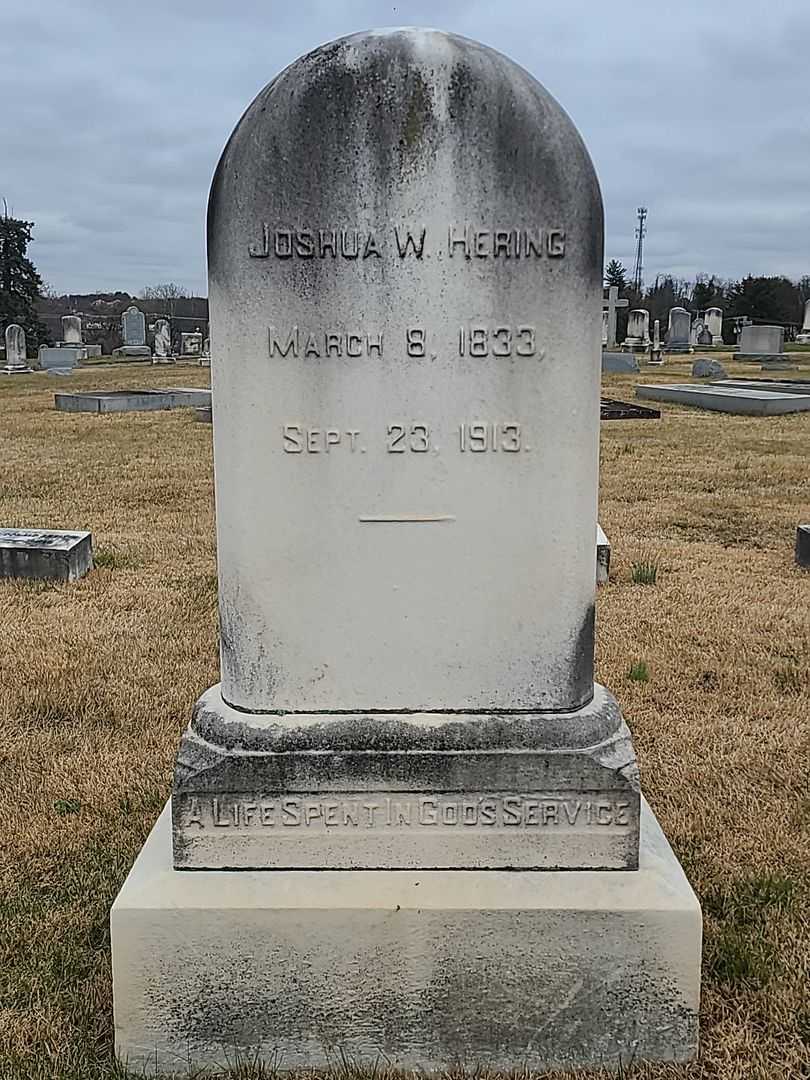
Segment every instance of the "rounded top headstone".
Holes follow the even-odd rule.
[[[233,230],[242,227],[253,241],[256,222],[249,209],[259,205],[280,223],[298,219],[303,210],[341,225],[353,212],[369,220],[382,198],[399,200],[412,192],[411,206],[425,221],[437,216],[448,202],[457,212],[479,210],[483,199],[497,200],[502,214],[510,209],[524,219],[527,208],[543,209],[549,222],[562,213],[582,231],[567,252],[566,271],[601,276],[602,199],[592,162],[575,126],[559,104],[531,74],[504,55],[480,43],[438,29],[405,28],[357,33],[322,46],[293,62],[261,91],[239,122],[224,151],[213,181],[208,210],[209,275],[215,279],[228,275],[243,249],[232,244]],[[301,263],[315,287],[324,262],[316,257]]]
[[[574,709],[591,698],[600,381],[603,209],[595,170],[578,132],[564,110],[529,73],[492,48],[436,30],[398,29],[357,34],[322,46],[291,64],[259,94],[238,123],[217,166],[209,200],[208,241],[223,697],[248,711]]]

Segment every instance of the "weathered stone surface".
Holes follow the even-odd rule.
[[[667,338],[667,353],[688,353],[692,351],[690,335],[691,331],[691,317],[689,312],[681,307],[675,307],[669,310]]]
[[[638,775],[631,738],[614,699],[599,686],[591,703],[574,713],[521,715],[408,713],[340,717],[315,714],[266,715],[261,720],[227,706],[216,686],[199,700],[178,754],[173,795],[175,865],[178,869],[225,868],[491,867],[628,869],[636,867],[638,847]]]
[[[727,372],[721,363],[716,360],[704,357],[698,357],[693,361],[691,373],[693,377],[702,378],[725,379],[727,376]]]
[[[54,407],[59,411],[104,413],[161,410],[210,405],[211,391],[206,389],[190,388],[168,388],[159,390],[139,390],[125,391],[66,393],[54,394]]]
[[[731,378],[724,378],[711,384],[722,387],[737,389],[774,391],[780,393],[794,393],[806,395],[810,395],[810,380],[796,379],[776,379],[754,378],[749,379]]]
[[[650,343],[649,334],[649,311],[641,308],[629,311],[626,336],[622,346],[626,348],[648,348]]]
[[[441,1070],[454,1060],[470,1068],[616,1065],[642,1059],[686,1060],[697,1046],[701,928],[699,905],[647,804],[642,802],[640,859],[638,872],[494,871],[261,871],[188,873],[171,869],[169,807],[158,821],[116,901],[111,914],[116,1046],[131,1067],[195,1069],[251,1052],[287,1068],[324,1066],[343,1051],[349,1060],[372,1068],[381,1058],[405,1069]]]
[[[635,392],[638,398],[689,405],[708,410],[748,415],[777,415],[810,410],[810,395],[791,394],[760,390],[738,389],[716,385],[674,384],[660,385],[636,385]]]
[[[607,347],[608,351],[615,350],[617,346],[617,313],[619,308],[629,307],[628,299],[618,299],[618,286],[611,286],[605,289],[607,296],[602,302],[602,324],[603,328],[602,339],[603,347]]]
[[[147,346],[123,346],[113,350],[112,356],[116,359],[120,358],[139,359],[147,360],[151,358],[152,354],[151,349]]]
[[[155,324],[154,339],[154,348],[153,363],[170,363],[174,361],[171,355],[171,333],[170,324],[167,319],[158,319]]]
[[[222,682],[225,699],[246,710],[575,709],[592,693],[593,534],[596,524],[602,204],[592,164],[571,120],[528,72],[486,47],[435,31],[399,30],[359,35],[328,45],[292,64],[256,98],[232,135],[215,174],[209,206],[208,240],[213,369],[219,421],[215,427]],[[316,175],[304,143],[333,165]],[[246,519],[262,543],[244,543]],[[497,137],[480,139],[497,115]]]
[[[723,346],[723,338],[722,334],[723,326],[723,314],[722,310],[716,307],[708,308],[705,314],[705,325],[712,338],[711,345]]]
[[[0,373],[7,374],[16,374],[27,373],[31,370],[27,363],[26,336],[22,327],[13,323],[6,326],[4,337],[5,347],[5,365],[0,369]]]
[[[335,1046],[363,1064],[384,1052],[395,1066],[432,1069],[462,1056],[508,1066],[605,1063],[640,1056],[683,1058],[695,1052],[700,940],[698,905],[651,816],[639,856],[640,802],[635,754],[617,704],[592,678],[603,207],[592,165],[570,119],[526,72],[485,46],[434,31],[398,30],[356,35],[317,49],[278,75],[245,113],[219,162],[209,205],[208,241],[213,363],[222,682],[201,697],[180,745],[172,799],[174,866],[170,866],[167,810],[117,901],[112,916],[117,1049],[133,1063],[207,1064],[235,1041],[290,1065],[318,1065]]]
[[[80,316],[70,315],[62,316],[61,322],[62,328],[62,340],[65,345],[83,345],[82,332],[82,324]]]
[[[86,355],[84,346],[74,346],[51,347],[42,345],[38,351],[38,365],[41,370],[57,369],[64,370],[71,370],[76,367],[81,359]]]
[[[35,529],[20,529],[0,528],[0,577],[9,578],[48,579],[66,581],[78,580],[93,568],[91,532]]]
[[[636,357],[631,353],[603,352],[601,367],[603,372],[622,373],[638,373],[640,369],[639,363]]]
[[[708,327],[704,325],[698,332],[696,338],[696,343],[702,347],[710,347],[713,343],[712,334]]]
[[[190,356],[197,357],[202,355],[203,349],[203,336],[201,332],[181,333],[181,345],[180,350],[181,356]]]
[[[739,349],[734,358],[744,362],[751,361],[761,363],[768,361],[778,361],[784,359],[784,329],[780,326],[759,326],[749,325],[742,328],[739,340]]]
[[[795,546],[795,561],[800,566],[810,568],[810,524],[805,525],[799,525],[797,528]]]

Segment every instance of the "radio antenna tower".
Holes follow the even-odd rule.
[[[632,281],[632,287],[637,293],[641,292],[643,281],[643,242],[646,235],[646,226],[645,224],[648,211],[646,207],[638,207],[637,211],[638,219],[638,224],[635,230],[635,234],[637,241],[635,262]]]

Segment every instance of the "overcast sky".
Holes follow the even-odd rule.
[[[492,45],[519,61],[557,97],[582,132],[601,179],[607,214],[606,257],[633,263],[635,208],[644,203],[649,211],[644,275],[713,272],[729,278],[747,273],[810,274],[810,2],[804,0],[681,0],[676,4],[650,0],[439,0],[387,3],[359,0],[148,0],[3,0],[0,34],[0,192],[15,215],[37,223],[31,254],[45,281],[62,293],[121,289],[135,293],[148,284],[171,280],[205,293],[204,216],[210,179],[221,149],[246,105],[277,72],[299,55],[334,37],[375,26],[424,25],[451,30]]]

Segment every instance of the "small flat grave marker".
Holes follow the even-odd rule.
[[[93,566],[91,533],[87,531],[73,531],[34,529],[2,528],[0,532],[0,578],[46,579],[64,581],[73,581],[82,578]]]

